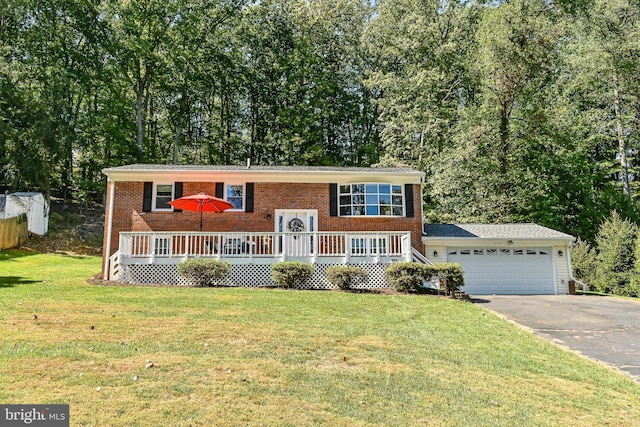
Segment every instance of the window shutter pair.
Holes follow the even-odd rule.
[[[405,217],[414,217],[415,213],[414,214],[413,185],[411,184],[405,184],[404,198],[405,206]],[[338,215],[338,185],[335,183],[330,183],[329,186],[330,216],[334,217]]]
[[[153,182],[144,182],[143,197],[143,212],[152,212],[153,188]],[[183,182],[174,182],[174,199],[182,197],[183,193]],[[180,212],[183,210],[175,209],[174,212]]]

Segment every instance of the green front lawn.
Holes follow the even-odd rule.
[[[0,403],[70,403],[72,425],[121,426],[415,426],[525,426],[536,425],[579,426],[594,425],[633,426],[640,420],[640,385],[618,373],[549,344],[470,303],[430,296],[358,294],[345,292],[223,288],[109,287],[87,284],[85,280],[100,271],[100,258],[0,252]]]

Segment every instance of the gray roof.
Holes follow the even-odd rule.
[[[242,166],[234,165],[184,165],[162,164],[132,164],[105,169],[109,171],[249,171],[256,171],[271,172],[275,171],[292,172],[298,171],[303,172],[357,172],[390,173],[423,174],[423,172],[413,169],[401,167],[389,168],[365,167],[346,167],[324,166],[273,166],[251,165],[248,169],[246,165]]]
[[[39,195],[41,195],[41,193],[37,192],[16,192],[8,195],[11,195],[9,196],[24,197],[31,197]]]
[[[512,223],[508,224],[424,224],[424,236],[436,238],[469,238],[492,239],[547,239],[574,240],[574,236],[532,223]]]

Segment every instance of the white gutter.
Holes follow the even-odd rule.
[[[111,256],[110,252],[111,250],[111,240],[112,230],[113,212],[115,192],[115,182],[111,181],[109,177],[107,177],[110,184],[111,184],[109,198],[109,212],[107,224],[107,237],[104,263],[103,278],[106,280],[111,280],[109,273],[109,260]]]
[[[587,292],[587,285],[574,277],[573,275],[571,257],[571,251],[570,249],[573,243],[569,243],[567,246],[567,255],[569,274],[569,279],[581,285],[582,287],[583,292]]]
[[[208,182],[213,180],[219,182],[245,179],[249,182],[263,182],[280,183],[284,182],[299,183],[338,183],[381,182],[399,184],[422,184],[424,179],[424,172],[416,171],[400,171],[384,169],[370,168],[356,171],[298,170],[284,169],[280,170],[272,169],[265,170],[252,166],[251,168],[235,169],[184,169],[178,168],[156,169],[127,169],[109,168],[101,170],[114,182],[129,181],[157,181],[165,179],[167,175],[172,175],[175,181],[190,182]]]

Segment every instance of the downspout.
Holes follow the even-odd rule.
[[[105,254],[103,276],[106,280],[111,280],[111,277],[109,275],[109,262],[111,255],[110,253],[111,249],[112,221],[113,221],[113,211],[115,191],[115,182],[110,180],[108,176],[108,183],[110,183],[109,206],[109,212],[107,224],[107,237]]]
[[[570,248],[571,248],[573,244],[571,241],[567,246],[567,255],[569,274],[569,279],[581,285],[582,287],[583,292],[587,292],[587,285],[573,276],[571,257],[571,252]]]

